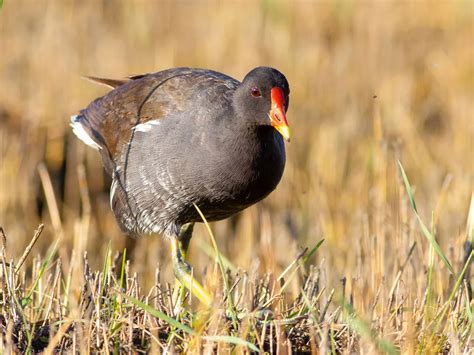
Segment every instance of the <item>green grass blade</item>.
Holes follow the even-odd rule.
[[[289,285],[296,275],[298,271],[299,267],[299,264],[292,272],[289,276],[285,281],[285,282],[281,287],[279,293],[282,294],[284,294],[283,293]]]
[[[403,179],[404,183],[412,208],[419,223],[423,234],[428,240],[432,246],[434,250],[438,255],[444,263],[452,275],[454,275],[454,271],[450,263],[432,234],[425,225],[422,220],[418,213],[416,205],[410,183],[403,167],[400,161],[398,161],[398,165]]]
[[[391,355],[395,355],[400,353],[395,346],[389,341],[378,336],[374,332],[370,327],[369,324],[357,316],[354,310],[351,305],[343,300],[343,305],[344,309],[348,312],[348,316],[347,323],[349,327],[361,336],[371,339],[375,343],[379,349],[385,353]]]
[[[109,281],[109,272],[111,265],[111,242],[109,241],[106,251],[103,266],[102,284],[101,287],[101,295]]]
[[[303,259],[303,263],[307,263],[313,254],[317,251],[324,241],[324,239],[321,239],[311,250]]]
[[[405,171],[400,161],[398,159],[399,170],[400,168],[401,173],[404,183],[409,199],[411,205],[414,211],[417,213],[417,209],[412,189]]]
[[[198,246],[202,251],[210,257],[215,257],[215,251],[213,247],[204,241],[200,241],[199,245]],[[225,268],[229,269],[233,272],[237,272],[237,267],[227,258],[223,255],[221,255],[222,261],[224,265]]]
[[[467,234],[467,238],[470,243],[474,245],[474,191],[471,196],[471,200],[468,214],[466,230]]]
[[[455,296],[461,284],[465,274],[467,270],[474,255],[474,251],[471,251],[471,252],[463,268],[463,269],[459,275],[454,286],[446,303],[442,312],[438,318],[436,326],[436,329],[439,329],[441,322],[444,318],[448,310],[449,306],[454,299]]]
[[[151,315],[166,322],[177,329],[179,329],[188,334],[192,335],[196,335],[195,331],[186,325],[181,323],[175,319],[156,309],[150,306],[131,296],[124,294],[124,297],[128,299],[131,303],[138,307],[142,309]],[[205,340],[216,342],[224,342],[236,345],[240,345],[245,346],[251,349],[252,351],[259,352],[259,349],[253,344],[240,338],[231,336],[202,336],[201,338]]]
[[[470,326],[469,327],[471,334],[474,330],[474,317],[473,310],[471,307],[468,296],[465,299],[465,309],[466,317],[468,318]],[[472,253],[471,254],[472,256]]]
[[[22,303],[26,302],[25,306],[28,304],[34,291],[35,291],[39,281],[43,275],[50,263],[57,250],[58,243],[58,239],[57,238],[54,244],[51,249],[51,251],[41,265],[37,276],[33,284],[33,285],[26,295],[22,301]]]
[[[121,291],[123,288],[123,284],[125,272],[126,262],[126,252],[127,252],[126,248],[124,248],[122,258],[121,272],[120,277],[120,281],[119,286]]]
[[[138,307],[142,309],[151,315],[166,322],[172,326],[183,331],[183,332],[187,333],[191,335],[195,335],[195,332],[191,328],[186,325],[181,323],[175,319],[156,309],[152,307],[129,295],[123,294],[131,303]]]
[[[216,255],[217,262],[220,268],[224,280],[227,280],[227,275],[226,275],[223,261],[214,236],[212,231],[204,215],[197,205],[195,203],[194,206],[199,214],[202,220],[205,225],[211,240],[212,245],[214,249],[214,251]]]
[[[237,315],[235,310],[234,303],[232,296],[230,292],[230,287],[228,277],[224,265],[221,254],[219,250],[213,233],[204,215],[197,205],[195,203],[194,206],[199,214],[205,225],[211,240],[211,242],[215,252],[218,265],[221,272],[228,301],[228,311],[230,312],[233,324],[237,330]]]
[[[236,345],[240,345],[245,346],[252,350],[253,351],[258,353],[260,352],[258,348],[253,344],[247,341],[237,337],[229,336],[221,336],[217,335],[215,336],[203,336],[201,337],[202,339],[214,342],[222,342]]]

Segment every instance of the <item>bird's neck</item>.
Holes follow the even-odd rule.
[[[257,152],[265,149],[265,146],[271,145],[274,143],[276,131],[272,126],[263,124],[256,118],[248,116],[233,106],[232,111],[227,117],[231,117],[231,120],[221,121],[225,126],[220,128],[229,130],[233,133],[228,136],[227,148],[233,151],[241,152],[242,159],[251,158],[256,155],[248,154],[248,151]]]

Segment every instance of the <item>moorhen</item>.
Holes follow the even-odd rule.
[[[113,88],[109,93],[95,100],[71,119],[71,125],[76,136],[86,144],[100,152],[106,172],[112,176],[110,199],[111,208],[123,232],[130,235],[161,234],[171,242],[174,273],[178,281],[206,305],[210,305],[212,299],[199,283],[192,277],[190,265],[184,262],[194,223],[202,220],[195,206],[199,208],[209,222],[226,218],[261,200],[274,190],[282,177],[285,164],[285,150],[283,138],[289,141],[290,133],[286,118],[289,101],[289,86],[284,74],[270,67],[257,67],[249,72],[241,82],[217,71],[188,68],[177,68],[131,77],[125,80],[106,79],[89,77],[89,79]]]

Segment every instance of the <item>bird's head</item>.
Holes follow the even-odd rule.
[[[286,113],[289,103],[289,86],[288,82],[283,74],[277,70],[269,67],[257,67],[249,72],[236,90],[234,99],[236,104],[235,106],[238,112],[248,120],[253,120],[256,124],[272,126],[282,135],[285,140],[290,141],[290,132],[286,117]]]

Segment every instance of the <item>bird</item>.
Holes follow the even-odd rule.
[[[74,133],[81,141],[99,152],[106,172],[111,176],[110,206],[123,233],[133,237],[158,233],[170,242],[174,275],[181,285],[187,288],[206,306],[211,306],[213,299],[192,274],[192,266],[185,260],[195,223],[203,221],[199,210],[208,222],[227,218],[262,200],[276,188],[282,177],[286,161],[285,140],[290,142],[290,131],[286,116],[289,104],[290,87],[286,78],[278,69],[261,66],[250,70],[241,82],[227,75],[213,70],[181,67],[119,79],[86,77],[92,81],[106,86],[113,90],[95,100],[71,118],[71,126]]]

